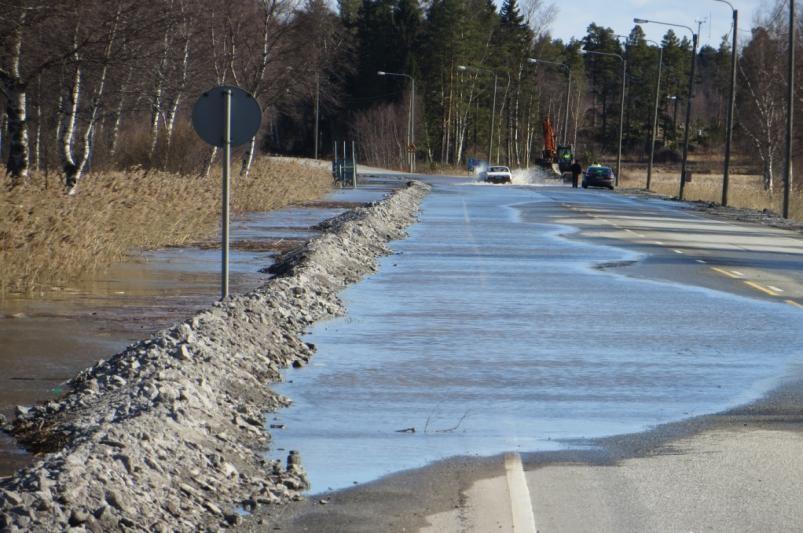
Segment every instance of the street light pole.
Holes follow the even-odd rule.
[[[622,152],[624,113],[626,82],[627,61],[623,56],[613,53],[585,50],[585,49],[580,51],[585,54],[589,54],[616,57],[622,61],[622,85],[621,92],[620,113],[619,130],[618,151],[615,178],[615,186],[618,186],[621,166]]]
[[[688,151],[690,128],[690,120],[693,95],[696,60],[698,37],[696,33],[693,33],[693,46],[691,70],[689,80],[689,85],[685,123],[683,156],[681,172],[681,179],[679,193],[679,199],[683,201],[685,184],[687,180],[686,178],[688,159]]]
[[[731,149],[733,129],[733,120],[735,109],[735,94],[738,54],[737,55],[738,19],[738,10],[727,0],[714,0],[728,5],[732,9],[733,25],[732,33],[733,31],[731,58],[731,72],[729,102],[727,120],[725,142],[725,156],[723,174],[722,195],[721,204],[727,207],[728,196],[729,178]]]
[[[494,135],[495,121],[495,113],[497,92],[498,80],[498,76],[494,71],[494,85],[492,105],[492,112],[491,119],[489,140],[488,157],[488,163],[490,166],[492,159],[493,139]]]
[[[315,137],[314,144],[314,159],[317,160],[319,151],[319,134],[320,102],[320,72],[316,70],[316,87],[315,110],[315,124],[314,133]]]
[[[541,63],[560,67],[566,70],[567,76],[566,102],[563,129],[563,145],[568,144],[569,116],[570,113],[571,99],[572,75],[570,66],[565,63],[561,63],[534,58],[528,58],[527,61],[532,64],[541,64]]]
[[[789,41],[788,64],[788,86],[787,109],[786,139],[785,156],[784,186],[783,207],[783,218],[789,218],[790,191],[793,177],[792,156],[793,134],[793,120],[795,89],[795,56],[796,40],[795,29],[797,21],[795,15],[795,4],[796,0],[789,0],[790,9],[789,12]]]
[[[488,150],[488,163],[490,166],[492,159],[493,140],[495,124],[495,115],[498,79],[498,74],[493,70],[481,67],[461,65],[457,65],[457,69],[463,71],[470,70],[488,72],[494,75],[494,85],[492,105],[492,109]]]
[[[415,136],[415,79],[411,77],[411,91],[410,114],[410,155],[409,153],[410,161],[410,165],[411,173],[416,173],[416,159]]]
[[[692,35],[693,49],[692,48],[691,66],[685,122],[684,143],[683,155],[679,191],[679,199],[683,201],[686,178],[688,158],[688,149],[691,111],[692,105],[697,50],[698,36],[691,27],[677,24],[634,18],[634,23],[638,24],[645,23],[650,23],[687,29]]]
[[[415,103],[415,81],[413,77],[409,75],[401,73],[395,73],[383,71],[377,71],[377,75],[382,76],[399,77],[408,78],[411,82],[411,95],[408,112],[407,137],[407,147],[404,147],[408,154],[408,159],[409,171],[414,174],[415,171],[415,152],[410,153],[414,145],[415,127],[414,111]]]
[[[651,180],[654,162],[654,157],[656,141],[658,118],[662,71],[663,51],[663,47],[654,41],[649,41],[658,45],[659,51],[659,57],[655,96],[655,101],[653,121],[651,138],[650,153],[646,184],[646,189],[650,190],[651,184]]]

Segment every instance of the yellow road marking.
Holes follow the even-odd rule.
[[[755,289],[765,293],[772,296],[778,296],[778,293],[770,289],[758,284],[751,281],[744,281],[745,284]]]
[[[741,277],[738,275],[736,275],[729,271],[715,267],[711,267],[712,270],[719,273],[734,279],[738,279]]]
[[[803,309],[803,305],[793,300],[786,300],[785,303],[798,308]]]

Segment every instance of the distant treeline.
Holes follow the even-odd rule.
[[[397,168],[406,162],[410,83],[405,77],[377,75],[378,71],[408,75],[416,80],[415,131],[417,159],[431,164],[462,165],[468,157],[488,158],[516,166],[529,165],[541,154],[543,118],[551,115],[559,138],[578,144],[581,153],[596,157],[615,151],[618,136],[622,62],[616,57],[581,53],[582,48],[619,55],[628,61],[623,143],[627,154],[642,156],[649,147],[659,52],[637,25],[625,36],[591,23],[584,38],[566,43],[549,36],[549,25],[558,11],[540,0],[506,0],[498,7],[489,0],[339,0],[336,13],[322,0],[156,0],[148,2],[129,0],[0,0],[0,82],[3,104],[0,145],[12,184],[23,183],[30,169],[58,171],[71,190],[89,168],[162,168],[184,172],[207,172],[217,154],[195,139],[187,121],[192,103],[201,92],[217,84],[238,85],[254,94],[264,109],[263,129],[242,157],[242,172],[247,173],[255,150],[310,156],[314,152],[316,104],[320,111],[319,154],[331,154],[333,140],[355,138],[369,162]],[[762,165],[766,187],[773,187],[783,138],[786,33],[781,0],[741,41],[737,112],[737,145]],[[698,53],[691,137],[694,149],[719,149],[723,140],[730,72],[729,37],[724,35],[719,48],[703,47]],[[676,150],[681,137],[692,48],[690,38],[669,30],[660,44],[664,58],[658,140],[668,150]],[[566,114],[568,71],[572,74],[567,121]]]

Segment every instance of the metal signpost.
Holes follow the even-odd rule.
[[[199,137],[210,145],[224,149],[222,189],[222,233],[221,299],[227,298],[229,293],[229,211],[231,147],[249,143],[259,130],[262,114],[260,106],[254,97],[240,88],[232,86],[219,86],[202,94],[194,105],[192,115],[192,124]]]

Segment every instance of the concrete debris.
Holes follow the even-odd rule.
[[[219,302],[182,323],[129,346],[124,351],[79,373],[69,382],[70,392],[59,401],[18,409],[10,430],[22,445],[41,456],[37,462],[0,481],[0,530],[7,531],[184,531],[215,530],[238,524],[240,511],[299,500],[308,485],[298,452],[290,452],[285,464],[263,458],[271,436],[266,430],[266,414],[289,404],[290,400],[272,392],[267,385],[281,380],[279,369],[307,364],[315,349],[300,338],[313,322],[344,313],[338,294],[343,288],[376,270],[376,257],[389,254],[388,241],[405,237],[405,228],[415,221],[419,206],[430,187],[419,182],[411,182],[379,203],[357,208],[327,222],[322,235],[282,258],[272,270],[276,275],[260,289]]]

